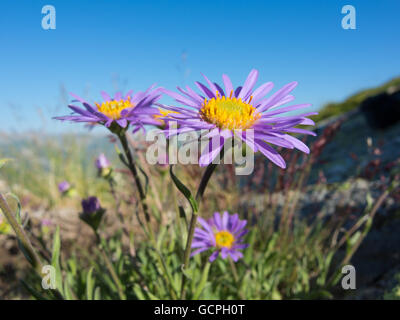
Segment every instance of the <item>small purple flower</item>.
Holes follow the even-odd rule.
[[[162,94],[159,88],[153,90],[154,85],[144,92],[138,92],[134,95],[132,90],[124,95],[120,92],[116,93],[113,98],[107,93],[103,91],[101,94],[104,100],[103,102],[91,104],[82,98],[72,93],[69,93],[76,99],[72,102],[79,102],[83,105],[84,109],[72,104],[68,106],[73,112],[73,114],[54,118],[55,119],[64,121],[81,122],[87,123],[91,125],[98,123],[104,125],[109,128],[113,123],[117,123],[118,127],[125,128],[131,124],[141,127],[146,124],[151,124],[155,123],[153,116],[159,112],[155,109],[150,107],[160,98]]]
[[[230,215],[225,211],[222,216],[217,212],[214,213],[213,218],[206,221],[199,216],[198,221],[203,228],[195,228],[194,239],[191,247],[197,249],[191,253],[192,256],[212,248],[216,249],[209,258],[209,261],[212,262],[217,258],[220,253],[223,260],[229,256],[236,262],[239,259],[243,257],[243,255],[240,249],[244,249],[248,247],[248,244],[242,243],[243,237],[248,231],[245,227],[248,221],[244,220],[240,220],[237,214]]]
[[[45,227],[51,226],[52,224],[51,220],[45,218],[41,220],[41,225]]]
[[[88,215],[95,213],[101,209],[101,207],[100,202],[98,198],[94,196],[92,196],[86,199],[83,199],[81,203],[83,211],[83,214]]]
[[[265,97],[273,88],[273,82],[267,82],[254,90],[258,75],[258,71],[253,69],[242,86],[234,87],[230,79],[226,74],[222,76],[225,90],[216,83],[211,81],[204,75],[207,85],[196,81],[196,85],[201,93],[197,93],[189,87],[185,89],[177,87],[181,94],[163,89],[163,91],[185,107],[168,106],[159,104],[163,109],[173,111],[166,116],[160,116],[157,120],[175,121],[179,128],[166,134],[171,135],[193,131],[210,130],[208,136],[208,145],[201,154],[199,161],[199,166],[205,166],[211,163],[218,155],[226,142],[235,137],[239,138],[255,152],[260,151],[271,161],[282,168],[286,168],[285,160],[270,144],[291,149],[295,148],[309,154],[309,148],[300,140],[290,134],[302,134],[315,135],[314,132],[296,127],[300,125],[314,125],[313,121],[306,117],[318,114],[314,112],[308,112],[297,115],[288,115],[287,112],[302,110],[312,105],[309,104],[300,104],[281,107],[295,99],[291,93],[297,85],[297,82],[288,83],[269,97]],[[216,146],[211,142],[212,138],[218,138],[220,143]]]
[[[92,228],[96,232],[101,222],[102,218],[106,211],[101,207],[100,202],[98,198],[94,196],[82,200],[82,208],[83,212],[80,215],[80,219],[82,220]]]
[[[60,193],[66,193],[71,187],[68,181],[64,181],[58,184],[58,188]]]
[[[97,159],[96,158],[95,164],[97,168],[97,169],[101,170],[102,169],[106,169],[110,167],[111,165],[110,161],[108,160],[106,156],[102,153],[102,155],[101,153]]]

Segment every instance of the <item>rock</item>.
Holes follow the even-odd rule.
[[[400,87],[391,87],[385,92],[375,96],[368,98],[361,104],[360,109],[364,114],[370,127],[374,129],[385,129],[399,122],[400,120]]]

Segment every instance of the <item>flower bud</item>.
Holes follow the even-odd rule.
[[[104,177],[105,177],[109,176],[112,170],[111,168],[111,164],[110,162],[104,154],[103,153],[99,155],[95,162],[95,165],[98,170],[99,176]]]
[[[64,181],[58,184],[58,189],[62,196],[70,197],[76,195],[76,189],[72,186],[70,185],[68,181]]]
[[[86,199],[83,199],[81,205],[82,203],[82,212],[80,215],[80,219],[86,223],[91,227],[92,227],[94,231],[98,231],[97,230],[100,224],[102,218],[105,212],[105,210],[101,207],[100,202],[97,197],[93,196]]]

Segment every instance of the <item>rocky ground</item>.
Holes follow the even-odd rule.
[[[327,145],[321,156],[321,165],[317,168],[323,172],[328,184],[318,190],[307,194],[302,199],[302,207],[304,211],[309,206],[319,205],[324,207],[328,215],[334,214],[338,204],[354,208],[355,213],[360,212],[367,204],[366,198],[368,193],[376,200],[387,184],[390,174],[399,167],[400,151],[400,122],[383,129],[373,129],[361,110],[349,114],[346,120],[331,143]],[[400,272],[400,210],[399,193],[395,192],[377,212],[371,230],[352,259],[352,263],[356,268],[358,290],[350,296],[355,299],[374,298],[382,298],[385,291],[391,290],[399,283],[398,276]],[[329,186],[332,183],[339,187],[333,192],[329,192]]]

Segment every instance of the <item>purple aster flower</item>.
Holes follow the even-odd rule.
[[[60,193],[66,193],[71,187],[68,181],[64,181],[58,184],[58,188]]]
[[[64,120],[75,122],[84,122],[92,125],[98,123],[110,127],[115,121],[120,127],[125,128],[130,124],[134,124],[142,127],[146,124],[154,124],[153,115],[159,112],[153,108],[148,108],[160,98],[162,94],[160,88],[154,89],[154,85],[144,92],[138,92],[134,95],[132,90],[123,96],[121,92],[116,93],[113,98],[105,92],[101,92],[104,102],[91,104],[80,97],[72,93],[70,94],[75,98],[74,102],[80,102],[84,108],[82,108],[72,104],[68,106],[73,112],[72,115],[57,117],[53,119]]]
[[[211,131],[207,134],[208,146],[203,151],[199,160],[199,166],[205,166],[210,164],[222,149],[225,142],[232,138],[237,137],[245,143],[255,152],[261,152],[274,163],[282,168],[286,167],[285,161],[281,156],[270,144],[291,149],[295,148],[309,154],[309,148],[300,140],[290,135],[292,133],[315,135],[315,133],[301,128],[296,128],[297,125],[314,125],[315,123],[306,116],[316,115],[316,112],[310,112],[297,115],[284,115],[285,113],[306,108],[311,104],[300,104],[287,106],[279,108],[293,100],[294,96],[290,95],[291,91],[297,86],[297,82],[292,82],[284,86],[269,97],[265,97],[273,87],[273,82],[268,82],[253,90],[258,77],[258,71],[253,69],[248,76],[243,86],[234,88],[228,75],[222,75],[225,91],[217,84],[210,81],[207,77],[203,75],[208,86],[196,81],[196,84],[201,93],[200,95],[187,86],[186,91],[178,86],[178,90],[184,95],[163,89],[163,91],[186,107],[178,107],[159,105],[166,109],[176,113],[169,113],[167,117],[161,118],[166,121],[176,121],[178,129],[167,134],[171,135],[186,132],[206,129]],[[215,137],[221,141],[217,147],[212,146],[212,140]]]
[[[83,211],[83,214],[88,215],[90,215],[97,212],[97,211],[101,210],[101,207],[100,202],[98,198],[94,196],[92,196],[86,199],[83,199],[81,203]]]
[[[102,169],[106,169],[110,167],[111,165],[110,161],[108,160],[106,156],[103,153],[99,155],[95,162],[96,168],[100,170]]]
[[[209,261],[212,262],[217,258],[220,253],[223,260],[229,256],[236,262],[240,258],[244,255],[238,250],[248,248],[248,244],[242,244],[243,237],[248,231],[245,227],[248,221],[244,220],[240,220],[237,214],[230,215],[225,211],[222,216],[217,212],[214,213],[213,218],[206,221],[199,216],[198,221],[203,228],[195,228],[194,239],[191,247],[197,249],[191,253],[192,256],[209,249],[215,248],[216,249],[210,256]]]

